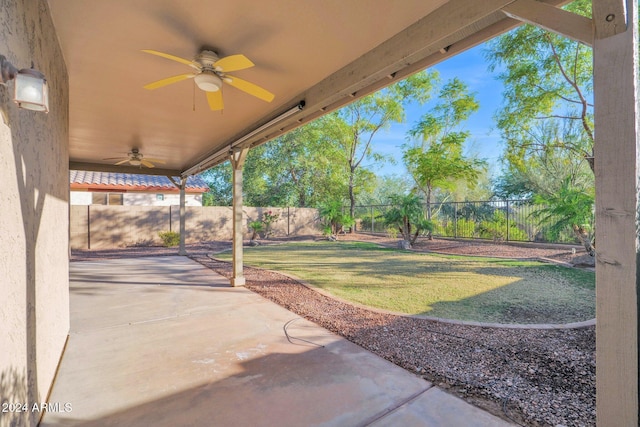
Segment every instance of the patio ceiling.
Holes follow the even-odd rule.
[[[226,161],[229,144],[303,101],[305,108],[274,126],[265,129],[244,141],[242,146],[257,145],[367,94],[492,37],[516,25],[517,21],[508,18],[499,10],[514,0],[405,0],[398,2],[383,0],[333,0],[311,1],[289,0],[237,0],[222,2],[203,0],[49,0],[49,6],[68,69],[70,86],[70,132],[69,151],[71,168],[141,173],[140,168],[117,166],[104,158],[125,156],[134,147],[147,156],[164,160],[167,164],[142,172],[178,175],[209,158],[203,167]],[[188,80],[150,91],[143,88],[145,84],[167,77],[192,71],[185,65],[140,51],[151,48],[191,60],[204,46],[215,49],[221,57],[241,53],[253,61],[256,67],[232,73],[238,77],[255,83],[276,94],[270,104],[231,87],[223,87],[225,110],[214,112],[208,108],[205,95]]]

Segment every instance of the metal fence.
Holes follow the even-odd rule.
[[[551,234],[549,223],[543,224],[535,216],[535,212],[545,208],[528,200],[499,200],[492,201],[454,202],[432,203],[430,209],[431,219],[434,225],[433,235],[439,237],[484,239],[496,241],[538,242],[555,243],[578,243],[570,227],[558,234]],[[384,223],[384,215],[393,205],[370,205],[368,206],[356,206],[355,212],[356,230],[363,232],[383,233],[394,235],[398,232],[394,229],[389,229]],[[424,204],[425,216],[428,216],[427,205]]]

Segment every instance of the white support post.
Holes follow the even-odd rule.
[[[243,187],[243,167],[249,148],[238,149],[237,148],[232,151],[230,158],[232,167],[233,183],[233,236],[232,257],[233,273],[231,281],[231,286],[244,286],[245,282],[245,278],[243,274],[243,201],[242,197]]]
[[[626,0],[627,17],[620,17],[620,0],[598,0],[593,7],[595,31],[594,49],[595,155],[596,207],[596,357],[597,361],[596,382],[597,426],[638,426],[638,385],[638,289],[640,273],[639,215],[640,209],[640,135],[640,112],[638,89],[637,0]],[[627,22],[626,31],[620,32],[620,22]],[[609,31],[610,23],[618,21],[614,32]]]
[[[185,242],[186,238],[186,184],[187,178],[181,178],[180,185],[180,236],[179,251],[179,255],[185,256],[187,255]]]
[[[180,197],[179,216],[180,224],[179,228],[180,234],[179,251],[179,255],[183,256],[187,255],[185,243],[186,235],[186,207],[185,209],[186,201],[186,184],[188,177],[181,177],[179,184],[173,176],[166,176],[180,191]],[[171,227],[171,208],[170,210],[170,229]]]

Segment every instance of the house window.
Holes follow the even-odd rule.
[[[156,200],[159,201],[163,201],[164,199],[164,194],[156,194]]]
[[[92,193],[92,204],[99,205],[106,205],[107,203],[107,198],[108,194],[106,193]]]
[[[111,205],[123,205],[123,194],[119,193],[109,193],[108,196],[108,204]]]
[[[123,205],[123,193],[111,193],[97,192],[92,194],[92,204],[101,205]]]

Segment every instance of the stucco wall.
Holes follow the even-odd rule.
[[[29,68],[32,64],[46,75],[50,92],[50,114],[18,109],[12,100],[14,81],[0,87],[0,191],[3,212],[0,218],[0,275],[0,395],[3,402],[35,403],[46,400],[69,329],[68,258],[68,75],[45,0],[0,0],[0,53],[19,68]],[[2,425],[36,425],[40,413],[0,413]]]
[[[93,205],[91,206],[71,206],[70,216],[71,220],[71,248],[76,249],[98,249],[140,245],[160,245],[161,241],[157,232],[170,230],[179,231],[180,227],[179,206],[163,207],[141,206],[111,206]],[[243,211],[244,235],[247,240],[252,234],[248,226],[250,222],[260,219],[266,210],[280,216],[272,225],[273,236],[315,235],[320,233],[318,214],[317,209],[301,208],[265,208],[245,207]],[[194,243],[210,240],[232,240],[232,209],[228,207],[193,207],[186,207],[186,243]]]

